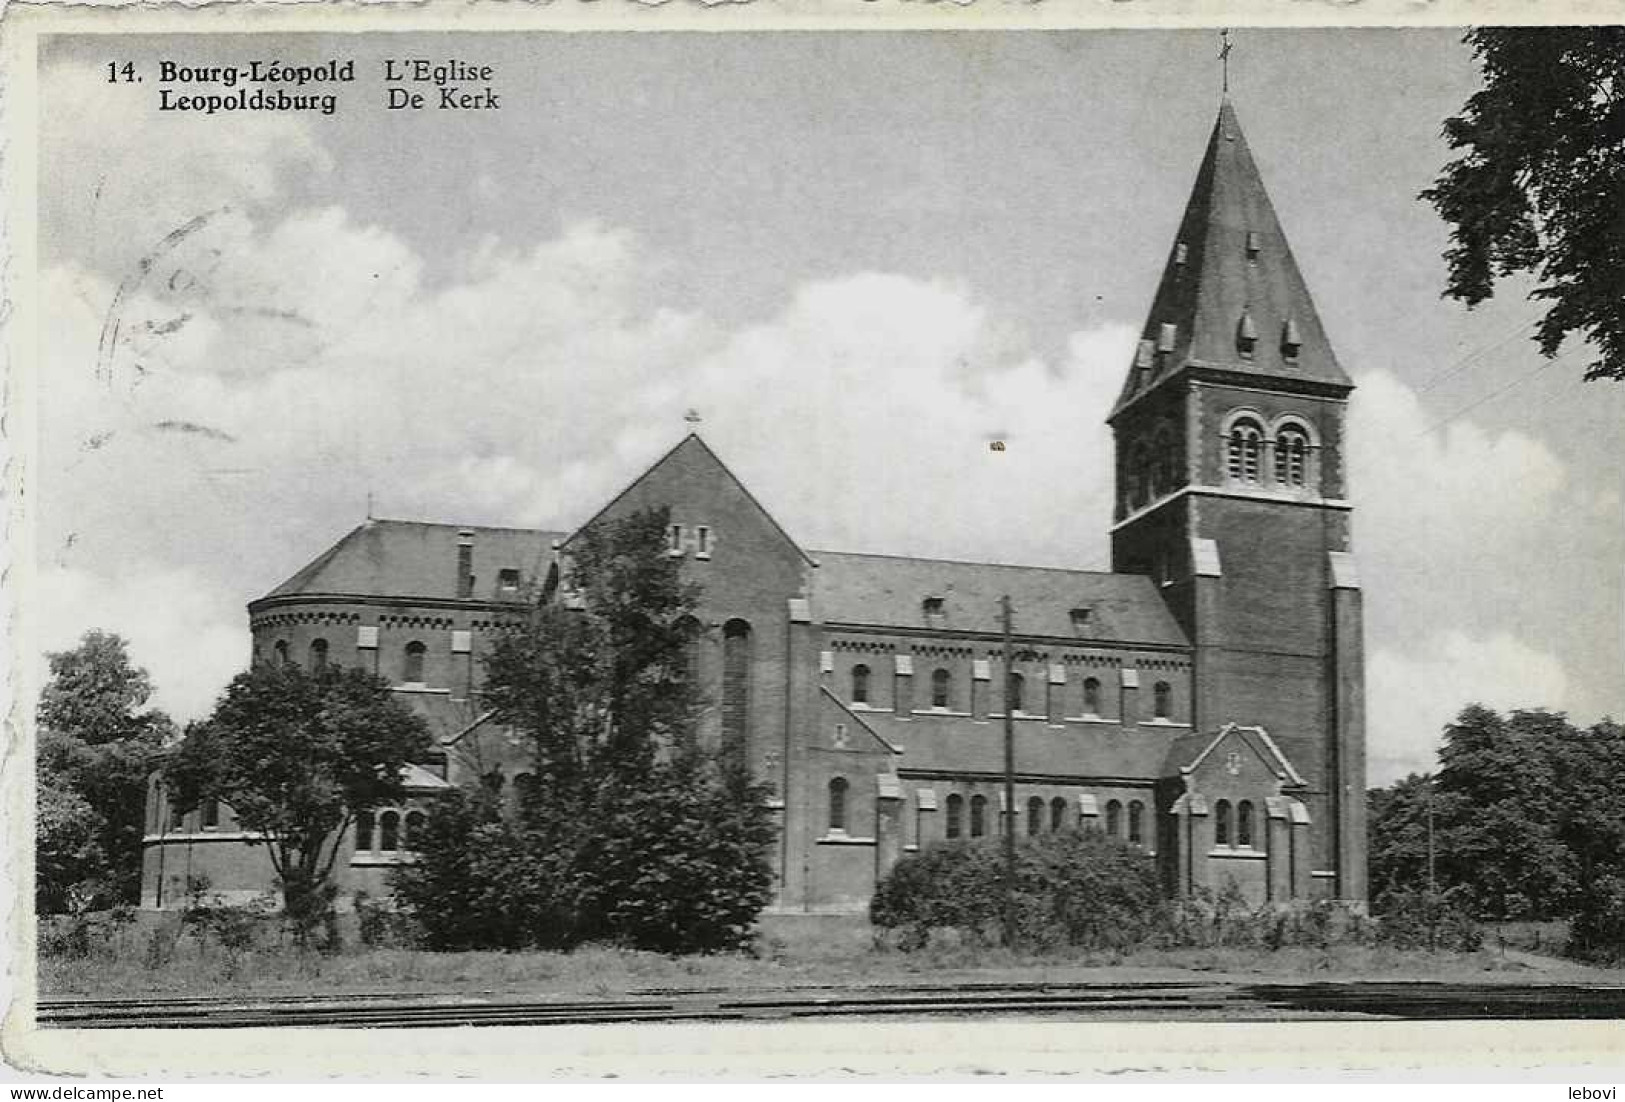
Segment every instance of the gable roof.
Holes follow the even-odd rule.
[[[697,433],[690,432],[581,525],[562,542],[566,548],[583,530],[589,527],[610,512],[644,482],[669,465],[689,463],[711,468],[735,487],[776,533],[809,565],[817,565],[741,481],[703,440]]]
[[[1128,373],[1114,413],[1188,365],[1215,367],[1238,374],[1315,382],[1346,390],[1353,388],[1333,352],[1228,97],[1222,104],[1143,332],[1140,350]],[[1242,355],[1237,344],[1246,317],[1257,339],[1251,358]],[[1298,354],[1290,362],[1283,351],[1283,334],[1290,321],[1299,344]],[[1172,350],[1156,352],[1164,325],[1174,325]]]
[[[267,594],[266,598],[300,595],[332,595],[449,600],[497,600],[498,571],[517,568],[524,579],[534,578],[549,565],[552,545],[563,533],[524,529],[373,519],[358,526],[297,573]],[[472,571],[476,579],[472,598],[459,598],[457,582],[459,534],[464,531],[473,532]]]
[[[905,628],[940,627],[944,630],[995,633],[1002,630],[1000,597],[1011,596],[1014,634],[1114,643],[1132,643],[1184,647],[1188,641],[1148,576],[850,553],[817,551],[818,569],[812,573],[810,600],[815,621]],[[927,621],[923,602],[929,597],[942,599],[941,620]],[[1089,609],[1086,623],[1074,628],[1072,609]]]
[[[1234,723],[1225,723],[1215,734],[1208,736],[1194,734],[1188,738],[1180,740],[1170,748],[1169,772],[1191,773],[1195,771],[1224,742],[1232,738],[1242,741],[1289,787],[1303,787],[1307,783],[1262,726],[1245,726]],[[1199,747],[1199,751],[1193,757],[1191,752]]]

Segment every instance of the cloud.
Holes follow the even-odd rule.
[[[636,451],[648,457],[686,406],[704,415],[703,433],[796,538],[813,547],[1098,567],[1105,554],[1105,531],[1110,515],[1110,441],[1102,426],[1133,343],[1132,331],[1121,325],[1073,335],[1065,362],[1050,365],[1030,356],[965,289],[891,274],[862,273],[803,286],[778,317],[734,336],[688,378],[653,392]]]
[[[58,60],[48,64],[40,82],[43,112],[54,124],[42,128],[41,179],[52,183],[40,191],[42,255],[48,264],[65,257],[117,280],[130,273],[164,236],[196,216],[228,206],[254,213],[272,208],[296,177],[326,172],[333,165],[304,120],[270,111],[209,126],[207,140],[199,141],[197,117],[156,111],[149,96],[127,88],[123,95],[109,95],[105,67]]]
[[[1439,426],[1418,395],[1389,372],[1378,370],[1359,375],[1350,414],[1350,441],[1353,490],[1365,528],[1382,533],[1403,532],[1407,539],[1395,541],[1395,549],[1416,558],[1449,555],[1456,564],[1504,545],[1504,535],[1542,516],[1567,484],[1564,465],[1543,442],[1515,430],[1491,432],[1466,419]]]
[[[168,569],[136,570],[105,576],[87,571],[43,568],[37,576],[33,593],[37,607],[49,612],[35,617],[40,650],[47,653],[74,648],[85,631],[98,629],[115,632],[127,640],[132,663],[149,671],[156,689],[149,706],[155,706],[182,720],[208,713],[224,684],[245,665],[249,647],[245,616],[225,590],[183,567]]]
[[[895,274],[865,273],[803,285],[773,318],[733,333],[661,302],[672,267],[624,230],[584,221],[522,249],[485,242],[445,263],[453,278],[431,287],[423,260],[399,239],[331,208],[303,208],[274,219],[237,208],[211,218],[121,299],[112,275],[71,263],[50,269],[45,322],[41,539],[49,564],[78,578],[186,569],[224,601],[216,617],[237,621],[242,603],[275,584],[360,520],[367,492],[376,492],[379,515],[512,524],[577,524],[686,430],[684,411],[701,410],[705,436],[806,544],[947,556],[1102,566],[1110,504],[1110,442],[1100,427],[1133,342],[1126,326],[1075,334],[1063,363],[1036,360],[964,288]],[[107,308],[117,301],[119,340],[107,350]]]
[[[1497,709],[1549,707],[1564,699],[1569,689],[1567,674],[1558,658],[1503,632],[1480,638],[1457,631],[1447,631],[1421,638],[1407,648],[1379,647],[1372,650],[1368,665],[1368,782],[1373,785],[1386,784],[1413,771],[1431,771],[1437,767],[1436,754],[1443,728],[1470,702]]]

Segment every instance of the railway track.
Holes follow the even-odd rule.
[[[1053,983],[869,987],[802,987],[784,990],[648,990],[605,999],[566,1000],[495,994],[440,996],[401,992],[360,996],[182,997],[140,1000],[41,999],[36,1015],[40,1026],[68,1028],[394,1028],[561,1025],[856,1018],[913,1018],[982,1016],[1154,1020],[1180,1019],[1275,1021],[1335,1018],[1420,1020],[1625,1019],[1625,985],[1519,985],[1383,982],[1379,983]]]

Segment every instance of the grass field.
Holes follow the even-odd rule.
[[[109,930],[92,939],[84,956],[42,955],[39,968],[40,996],[263,995],[299,993],[444,992],[604,997],[651,989],[776,989],[814,986],[1090,981],[1434,979],[1452,981],[1532,982],[1594,979],[1612,974],[1554,958],[1539,957],[1487,939],[1488,948],[1473,954],[1412,952],[1371,945],[1342,945],[1326,949],[1146,949],[1124,954],[1032,954],[982,946],[939,944],[911,953],[877,945],[868,922],[858,917],[766,916],[755,953],[678,958],[592,945],[570,953],[516,952],[437,953],[411,949],[352,946],[332,955],[302,954],[277,942],[234,951],[178,935],[178,926],[147,916],[143,921]]]

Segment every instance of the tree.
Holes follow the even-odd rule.
[[[1375,901],[1397,892],[1427,890],[1429,886],[1429,807],[1432,803],[1432,831],[1436,865],[1439,821],[1443,818],[1447,823],[1452,817],[1447,806],[1445,815],[1440,815],[1440,801],[1432,790],[1433,776],[1414,773],[1388,787],[1368,791],[1369,854],[1369,880],[1371,897]]]
[[[105,823],[84,798],[72,789],[50,778],[40,778],[36,805],[36,868],[35,889],[36,911],[42,914],[72,912],[86,899],[108,894],[109,865],[99,840],[105,830]]]
[[[666,952],[708,951],[743,945],[770,893],[771,869],[766,857],[774,834],[762,787],[750,783],[741,746],[702,748],[695,734],[697,692],[689,658],[701,630],[694,615],[700,590],[682,578],[679,562],[666,553],[667,511],[661,508],[591,525],[572,541],[568,584],[542,586],[533,605],[499,629],[485,664],[484,697],[496,721],[530,742],[534,779],[515,814],[505,815],[485,798],[443,800],[432,813],[416,863],[395,876],[395,896],[415,914],[431,945],[442,948],[556,946],[600,939]]]
[[[1436,832],[1442,819],[1439,865],[1443,884],[1471,886],[1482,914],[1498,918],[1539,918],[1560,912],[1576,887],[1574,858],[1557,835],[1558,810],[1565,798],[1556,775],[1556,746],[1570,728],[1562,714],[1540,711],[1514,711],[1505,719],[1491,710],[1472,704],[1446,729],[1436,784],[1440,805],[1435,808]]]
[[[210,797],[231,807],[243,829],[265,844],[284,895],[284,908],[302,945],[327,913],[333,890],[329,879],[344,833],[356,815],[403,799],[402,770],[427,753],[430,742],[425,722],[392,697],[387,683],[369,672],[332,666],[310,672],[290,664],[261,664],[233,679],[208,720],[191,726],[165,773],[173,803],[187,809]]]
[[[146,783],[164,743],[174,734],[174,723],[160,710],[143,710],[153,690],[147,672],[131,664],[124,639],[115,634],[94,630],[85,633],[76,649],[48,655],[51,678],[42,691],[38,709],[37,770],[39,788],[37,836],[38,901],[42,911],[54,911],[73,903],[91,907],[136,900],[139,892]]]
[[[693,615],[700,589],[682,578],[679,561],[666,554],[667,509],[652,509],[586,527],[571,544],[569,590],[545,589],[525,616],[511,619],[499,631],[485,665],[484,695],[498,722],[524,734],[533,742],[538,784],[554,807],[570,815],[589,790],[585,777],[638,776],[662,751],[676,748],[692,731],[696,698],[687,657],[701,630]]]
[[[1543,355],[1553,357],[1571,333],[1591,341],[1597,356],[1585,368],[1585,378],[1625,380],[1625,110],[1625,26],[1477,28],[1466,34],[1483,69],[1484,85],[1443,128],[1451,148],[1462,151],[1423,195],[1452,228],[1447,295],[1473,306],[1491,297],[1498,278],[1525,272],[1538,282],[1532,296],[1551,304],[1534,333]]]

